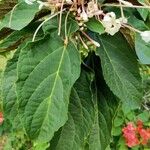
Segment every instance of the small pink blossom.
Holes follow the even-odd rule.
[[[2,111],[1,113],[0,111],[0,124],[2,124],[4,120],[3,115]]]
[[[127,147],[132,147],[138,145],[139,143],[139,141],[136,134],[136,129],[133,124],[132,122],[131,122],[127,124],[127,126],[122,129],[123,135],[123,137],[125,138],[126,144],[129,146]]]

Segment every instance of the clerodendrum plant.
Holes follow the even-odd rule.
[[[111,135],[112,124],[118,108],[121,108],[125,113],[139,108],[141,104],[142,94],[142,83],[139,71],[139,63],[150,64],[150,3],[146,0],[139,0],[132,3],[123,0],[119,0],[114,3],[107,3],[107,1],[101,0],[49,0],[45,1],[27,0],[18,0],[12,10],[2,18],[0,23],[1,35],[0,52],[3,53],[6,51],[15,50],[14,54],[12,59],[8,60],[3,76],[2,83],[2,88],[3,108],[5,121],[9,126],[11,133],[22,133],[26,138],[27,149],[40,150],[79,150],[83,149],[96,150],[101,150],[110,149]],[[16,149],[21,147],[12,145],[12,147]]]

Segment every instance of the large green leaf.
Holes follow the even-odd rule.
[[[125,106],[129,109],[133,109],[138,108],[141,101],[141,81],[137,64],[136,58],[134,52],[126,41],[124,37],[119,33],[114,36],[103,35],[101,36],[97,35],[97,39],[101,46],[100,48],[97,48],[97,55],[100,56],[102,67],[104,77],[106,81],[106,82],[115,95],[119,97],[122,101]]]
[[[94,105],[92,97],[91,84],[92,80],[92,76],[84,71],[83,70],[80,77],[73,87],[72,92],[70,97],[69,114],[69,118],[67,122],[63,128],[62,129],[60,137],[56,144],[55,145],[53,144],[57,141],[53,142],[53,139],[52,142],[51,149],[54,150],[76,150],[83,149],[87,141],[90,131],[91,128],[94,121]]]
[[[38,4],[36,3],[32,5],[29,5],[24,2],[20,2],[22,3],[18,3],[8,14],[7,13],[0,23],[0,30],[5,27],[6,27],[16,30],[20,30],[26,26],[31,22],[34,17],[36,13],[36,12],[40,11],[38,9]]]
[[[31,139],[35,139],[39,143],[43,143],[48,141],[52,138],[55,131],[56,131],[66,122],[68,109],[69,97],[71,89],[74,83],[79,76],[80,72],[80,59],[79,54],[75,46],[71,41],[66,47],[60,37],[56,37],[54,38],[49,35],[47,35],[44,39],[30,44],[21,51],[18,63],[18,74],[17,89],[19,104],[19,110],[22,115],[22,119],[28,134]]]
[[[141,37],[137,32],[135,40],[135,49],[139,59],[142,64],[150,64],[150,43],[146,43],[144,40],[143,41]]]
[[[115,98],[109,90],[108,89],[107,95],[95,85],[94,84],[94,89],[92,89],[92,83],[93,79],[92,74],[89,73],[83,70],[80,77],[77,81],[72,89],[71,98],[70,96],[69,113],[69,119],[59,132],[55,135],[53,140],[51,141],[51,145],[50,149],[53,150],[76,150],[85,149],[89,146],[89,150],[103,150],[107,147],[110,142],[111,132],[111,128],[113,116],[115,111],[113,108],[116,108],[117,104]],[[104,85],[103,88],[105,88]],[[111,103],[112,105],[109,104]]]

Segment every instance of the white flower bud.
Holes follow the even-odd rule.
[[[65,0],[67,4],[72,4],[74,2],[71,0]]]
[[[93,42],[92,40],[93,44],[97,47],[100,47],[100,44],[97,42],[93,40]]]
[[[81,12],[81,9],[79,7],[77,10],[78,14],[82,13]]]
[[[141,32],[141,34],[140,34],[143,40],[147,43],[149,43],[150,41],[150,31],[143,31],[145,32]]]
[[[88,20],[88,16],[86,12],[84,11],[80,14],[80,18],[81,17],[83,21],[87,22]]]

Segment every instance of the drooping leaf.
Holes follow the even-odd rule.
[[[140,35],[138,34],[136,34],[135,41],[135,48],[137,55],[139,59],[142,64],[150,64],[150,43],[146,43],[144,40],[143,41]]]
[[[124,37],[119,33],[114,36],[110,36],[106,35],[97,36],[97,39],[101,46],[97,49],[97,55],[100,56],[102,67],[104,77],[106,81],[106,82],[115,95],[119,97],[122,101],[126,108],[130,109],[134,109],[138,107],[139,107],[141,100],[141,93],[142,95],[141,88],[141,81],[137,64],[136,58],[134,52],[126,41]]]
[[[93,75],[83,70],[80,77],[77,81],[72,89],[72,92],[70,97],[69,112],[69,118],[65,125],[64,125],[59,133],[55,135],[53,140],[51,141],[51,145],[50,150],[73,150],[86,149],[87,146],[89,150],[105,150],[109,143],[110,143],[112,119],[115,111],[110,111],[117,107],[116,99],[108,89],[108,95],[104,95],[107,93],[104,93],[95,85],[94,89],[92,89]],[[110,99],[106,97],[110,94],[112,96]],[[110,105],[111,102],[114,105]]]
[[[56,37],[54,38],[49,35],[47,35],[44,39],[30,44],[21,51],[18,63],[18,74],[17,89],[19,104],[19,108],[26,131],[30,138],[35,140],[40,143],[44,143],[49,141],[53,136],[54,132],[56,131],[66,122],[68,109],[69,97],[71,89],[74,83],[79,76],[80,72],[80,59],[79,54],[75,46],[71,41],[66,47],[60,37]]]
[[[107,97],[109,94],[110,93],[106,93],[107,95],[104,93],[97,91],[97,104],[95,104],[95,118],[94,123],[91,129],[91,132],[89,136],[89,150],[105,150],[110,143],[111,139],[111,137],[112,123],[115,112],[116,111],[112,111],[114,107],[115,109],[117,105],[117,104],[115,100],[115,96],[114,98],[113,95],[109,95],[113,98]],[[98,88],[97,90],[99,90]],[[108,92],[110,92],[109,90]]]
[[[67,122],[63,128],[62,128],[60,136],[57,142],[55,141],[57,144],[54,145],[52,139],[52,144],[50,149],[55,150],[72,150],[83,149],[87,141],[89,134],[91,128],[94,121],[94,105],[92,97],[91,85],[92,79],[92,74],[85,72],[87,71],[82,71],[80,78],[77,81],[72,89],[71,96],[70,95],[69,114],[69,118]]]
[[[7,14],[5,16],[0,23],[0,30],[5,27],[6,27],[16,30],[20,30],[29,24],[33,19],[35,15],[39,10],[38,8],[38,4],[36,3],[32,5],[29,5],[24,2],[19,2],[21,3],[16,4],[12,10]]]
[[[112,127],[114,119],[119,102],[119,99],[116,98],[110,90],[106,84],[105,80],[104,82],[104,77],[102,76],[102,72],[101,67],[97,60],[94,58],[95,61],[94,66],[96,79],[94,84],[93,86],[93,90],[92,90],[94,94],[93,95],[95,99],[95,119],[94,124],[92,128],[91,133],[89,137],[89,150],[104,150],[108,148],[109,150],[109,145],[111,141],[111,135],[112,137],[111,131],[112,133]]]

